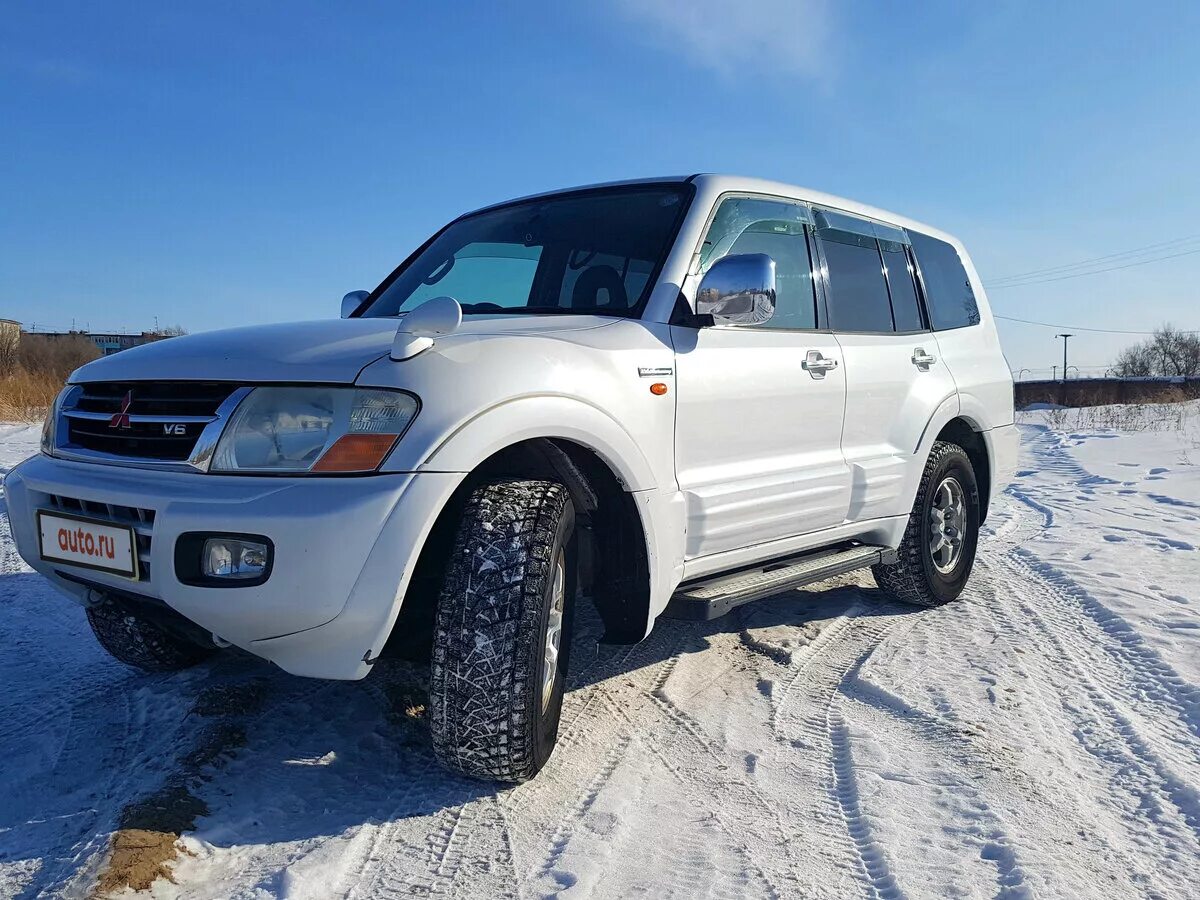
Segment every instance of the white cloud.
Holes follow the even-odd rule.
[[[663,0],[615,0],[615,4],[628,19],[650,25],[655,36],[695,64],[729,75],[748,70],[756,73],[781,71],[819,77],[826,61],[832,19],[829,0]]]

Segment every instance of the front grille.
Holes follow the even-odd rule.
[[[97,382],[83,385],[71,408],[62,411],[67,423],[66,441],[70,446],[117,456],[164,461],[186,461],[190,456],[205,426],[215,418],[218,408],[236,389],[236,385],[217,382]]]
[[[139,562],[139,581],[150,581],[150,561],[155,515],[155,510],[92,501],[57,495],[47,495],[43,509],[81,516],[122,526],[132,526],[135,532]]]

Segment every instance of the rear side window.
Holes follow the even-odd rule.
[[[887,283],[876,238],[835,229],[821,229],[820,236],[827,263],[829,284],[829,314],[831,328],[836,331],[859,332],[893,332],[893,323]]]
[[[928,312],[933,330],[947,330],[979,324],[980,318],[977,302],[961,260],[955,248],[947,242],[910,230],[908,232],[925,287]]]
[[[893,314],[896,332],[909,332],[925,330],[914,282],[912,268],[904,245],[898,242],[880,240],[880,247],[891,295]]]

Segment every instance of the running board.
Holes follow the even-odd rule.
[[[671,618],[706,621],[718,618],[738,606],[871,566],[894,557],[894,551],[879,546],[858,545],[847,548],[828,550],[772,562],[766,565],[684,584],[673,594],[664,614]]]

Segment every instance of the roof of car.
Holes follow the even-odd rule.
[[[771,195],[800,200],[907,228],[914,229],[961,246],[957,239],[939,229],[898,214],[853,200],[797,185],[745,176],[725,174],[704,173],[688,175],[672,175],[595,183],[540,192],[488,205],[472,212],[477,212],[522,201],[576,191],[643,184],[691,182],[711,193],[718,194],[740,192]]]

